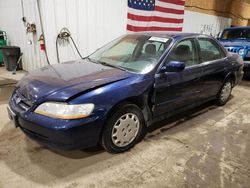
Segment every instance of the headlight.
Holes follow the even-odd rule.
[[[91,104],[75,104],[77,105],[72,104],[51,102],[45,102],[36,108],[35,113],[40,114],[46,116],[62,119],[76,119],[83,118],[89,116],[92,112],[94,108],[94,104],[90,103]]]
[[[240,55],[244,55],[245,51],[244,49],[240,49],[239,52]]]

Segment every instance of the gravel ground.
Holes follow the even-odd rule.
[[[237,86],[234,90],[231,100],[223,107],[214,106],[211,102],[196,109],[154,125],[145,139],[131,150],[122,154],[112,155],[99,148],[94,148],[82,151],[75,151],[67,152],[50,150],[29,139],[18,129],[14,128],[13,124],[8,119],[6,110],[8,94],[0,91],[0,98],[0,187],[12,188],[17,187],[64,187],[68,188],[83,187],[182,187],[209,187],[213,188],[220,187],[231,188],[242,187],[250,187],[250,90],[250,81],[244,81],[241,86]],[[11,87],[6,89],[11,91]]]

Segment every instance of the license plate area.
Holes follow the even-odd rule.
[[[11,107],[7,107],[7,109],[8,115],[10,120],[14,123],[15,127],[18,127],[18,122],[17,115],[9,108]]]

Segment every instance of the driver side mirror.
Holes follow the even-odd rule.
[[[164,65],[161,69],[161,72],[180,72],[184,70],[185,68],[185,64],[184,62],[176,61],[171,61],[167,63],[166,62],[165,67]]]

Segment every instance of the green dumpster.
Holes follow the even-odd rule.
[[[7,36],[5,31],[0,31],[0,49],[2,46],[6,46],[7,44]],[[3,54],[1,48],[0,51],[0,65],[3,65]]]

